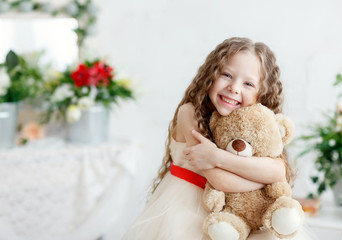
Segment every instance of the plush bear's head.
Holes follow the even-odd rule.
[[[215,142],[219,148],[224,149],[241,156],[250,156],[277,157],[282,153],[284,145],[288,144],[291,140],[294,134],[294,124],[289,118],[282,114],[274,114],[271,110],[259,103],[251,106],[234,110],[234,111],[227,116],[221,116],[216,110],[212,115],[210,122],[210,127]]]

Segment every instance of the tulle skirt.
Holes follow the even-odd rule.
[[[202,206],[202,201],[203,189],[172,175],[167,173],[141,213],[125,235],[123,239],[128,240],[167,240],[204,239],[202,227],[204,219],[208,214]]]
[[[139,216],[131,226],[123,238],[125,240],[210,240],[203,232],[203,223],[208,214],[202,204],[203,189],[172,175],[167,173]],[[248,238],[250,240],[275,240],[279,239],[267,232],[262,230],[252,232]],[[317,239],[304,228],[295,236],[294,240],[308,240]]]

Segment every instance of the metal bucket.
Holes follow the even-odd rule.
[[[77,122],[68,124],[67,140],[71,142],[78,143],[96,144],[99,143],[104,142],[108,140],[109,126],[109,117],[110,119],[109,111],[101,104],[90,107],[88,110],[82,112],[81,118]]]
[[[18,106],[17,103],[0,103],[0,149],[8,149],[14,146],[15,136],[16,132],[17,124]]]
[[[334,198],[336,205],[342,206],[342,179],[340,179],[335,185],[333,189],[334,197]]]

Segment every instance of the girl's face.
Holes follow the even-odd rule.
[[[249,106],[257,102],[256,101],[259,88],[261,73],[260,74],[261,67],[261,63],[257,56],[248,51],[243,51],[236,54],[232,57],[229,60],[223,67],[222,71],[214,81],[209,90],[209,97],[218,112],[223,116],[227,116],[234,110],[238,108]]]

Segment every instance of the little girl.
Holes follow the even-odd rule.
[[[209,126],[209,120],[213,111],[217,110],[221,115],[226,116],[236,109],[257,103],[261,103],[277,113],[281,112],[282,96],[282,84],[279,79],[280,71],[273,53],[264,43],[254,43],[246,38],[230,38],[221,43],[210,53],[187,89],[183,98],[177,108],[173,119],[169,127],[169,133],[166,153],[157,178],[154,183],[153,193],[144,209],[125,235],[124,239],[155,240],[192,240],[209,239],[203,233],[203,223],[208,213],[204,209],[202,202],[203,189],[207,180],[215,189],[230,192],[240,192],[260,189],[266,184],[282,181],[291,181],[292,171],[286,160],[285,154],[276,159],[264,157],[240,157],[223,150],[217,148],[213,142]],[[266,232],[261,230],[251,233],[248,239],[277,239]],[[295,239],[311,239],[308,234],[301,231]]]

